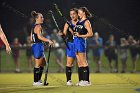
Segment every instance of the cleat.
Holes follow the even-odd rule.
[[[85,81],[84,82],[83,80],[79,82],[75,85],[78,86],[91,86],[91,82]]]
[[[91,86],[91,82],[87,81],[84,81],[86,85],[87,86]]]
[[[86,86],[83,80],[79,81],[76,85],[77,86]]]
[[[41,80],[37,81],[43,84],[43,81]]]
[[[68,86],[72,86],[72,81],[70,80],[65,84]]]
[[[39,82],[35,82],[34,81],[33,86],[42,86],[44,84]]]

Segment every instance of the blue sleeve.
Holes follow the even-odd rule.
[[[103,39],[101,37],[99,40],[99,44],[102,45],[103,45]]]

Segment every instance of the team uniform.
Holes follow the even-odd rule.
[[[66,47],[66,55],[67,57],[76,58],[75,51],[74,50],[73,36],[72,33],[70,32],[70,27],[68,27],[67,34],[66,34],[67,45],[68,45],[68,47]],[[72,85],[71,76],[72,75],[72,67],[68,67],[68,66],[66,66],[66,77],[67,77],[67,84],[66,85]],[[71,23],[71,28],[73,28],[74,29],[75,25],[72,23],[72,20],[70,22]],[[69,47],[69,48],[68,48]]]
[[[70,28],[68,28],[68,30],[67,30],[67,36],[66,36],[67,38],[66,39],[67,40],[67,45],[68,45],[68,47],[66,47],[66,55],[67,55],[67,57],[72,57],[72,58],[75,58],[77,56],[75,55],[75,51],[74,51],[73,35],[71,34],[71,32],[70,32]],[[73,29],[76,26],[72,23],[72,20],[70,22],[71,23],[71,26]],[[68,48],[69,47],[69,48]]]
[[[34,33],[34,30],[33,30],[32,31],[32,39],[33,43],[32,47],[32,51],[34,58],[38,59],[42,57],[45,57],[44,52],[44,45],[41,40],[39,40],[36,33]],[[39,24],[37,24],[33,25],[32,29],[36,28],[34,27],[37,25]]]
[[[84,67],[85,66],[81,67],[78,67],[79,82],[75,85],[80,86],[90,86],[91,85],[89,79],[89,67],[88,66]],[[86,53],[86,46],[87,46],[86,42],[86,38],[78,37],[79,36],[74,36],[74,49],[75,53]],[[84,20],[80,22],[79,20],[75,27],[75,31],[79,33],[80,35],[84,35],[87,34],[88,31],[87,30],[84,25],[85,21],[89,20],[87,19]]]
[[[86,51],[86,46],[87,46],[86,42],[86,38],[85,38],[74,36],[74,51],[76,52],[85,53]],[[79,33],[81,35],[87,34],[87,30],[84,26],[85,21],[89,19],[86,19],[81,22],[79,20],[75,27],[75,31]]]
[[[35,59],[40,59],[41,57],[45,58],[44,49],[44,45],[41,40],[39,40],[36,33],[34,33],[34,29],[36,25],[40,25],[38,24],[34,24],[32,28],[32,39],[33,43],[32,48],[32,52]],[[41,80],[42,72],[43,74],[44,67],[40,66],[41,67],[34,67],[34,82],[33,84],[34,86],[38,85],[42,85],[43,84]]]

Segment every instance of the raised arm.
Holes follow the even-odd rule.
[[[1,24],[0,26],[0,37],[4,44],[5,44],[6,48],[6,51],[9,55],[11,53],[11,49],[6,37],[2,29]]]

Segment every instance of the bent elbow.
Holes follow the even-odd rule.
[[[91,33],[90,36],[91,38],[93,35],[93,33]]]
[[[42,40],[42,37],[38,35],[39,36],[37,36],[39,40]]]

